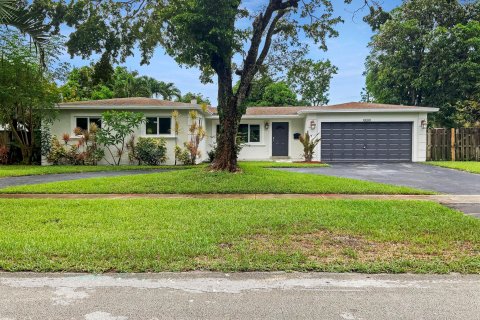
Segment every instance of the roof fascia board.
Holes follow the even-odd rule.
[[[121,106],[89,105],[73,105],[63,106],[59,105],[58,108],[60,110],[86,110],[90,111],[99,110],[157,110],[161,111],[166,109],[181,110],[197,110],[201,111],[206,115],[211,115],[211,112],[207,111],[203,112],[202,108],[199,106],[156,106],[138,105],[132,106],[126,105],[128,106]]]
[[[242,120],[245,119],[293,119],[291,118],[295,119],[304,118],[304,116],[295,114],[297,115],[246,115],[242,116]],[[214,115],[207,117],[207,119],[219,119],[219,116],[217,115]]]
[[[418,109],[360,109],[338,110],[302,110],[297,113],[301,114],[332,113],[363,113],[367,112],[376,113],[426,113],[437,112],[440,110],[437,108],[429,108],[423,107]]]

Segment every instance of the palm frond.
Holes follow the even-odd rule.
[[[14,7],[15,0],[0,0],[0,24],[4,24],[4,22],[5,20],[13,18],[13,12],[15,9],[15,5]]]
[[[11,9],[7,9],[8,15],[0,17],[0,23],[17,28],[21,32],[30,36],[38,51],[40,62],[45,67],[45,49],[49,42],[50,37],[46,26],[42,22],[38,20],[30,13],[24,9],[18,9],[15,8]],[[0,2],[7,3],[10,1],[8,0],[0,0]]]

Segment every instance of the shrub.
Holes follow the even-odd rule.
[[[208,158],[208,162],[212,163],[214,160],[216,152],[215,149],[213,149],[207,152]]]
[[[122,157],[126,148],[126,139],[135,132],[136,129],[145,121],[143,113],[122,111],[107,111],[102,114],[102,128],[97,132],[98,139],[98,143],[104,146],[110,155],[114,165],[120,165]]]
[[[187,149],[182,149],[180,146],[176,145],[175,148],[175,155],[176,159],[182,163],[184,165],[193,165],[192,159],[190,153]]]
[[[155,165],[159,165],[167,160],[166,152],[167,152],[165,139],[149,138],[139,138],[137,143],[134,147],[133,152],[131,152],[140,164]]]
[[[98,146],[97,137],[98,128],[95,123],[90,123],[90,130],[87,132],[79,128],[74,128],[74,133],[79,136],[82,135],[77,144],[71,145],[67,143],[72,140],[68,134],[63,134],[62,137],[63,144],[58,140],[56,136],[53,136],[51,140],[49,153],[46,155],[47,161],[55,165],[96,165],[105,155],[104,151]]]
[[[7,145],[7,136],[1,133],[0,131],[0,164],[6,164],[8,163],[9,149]]]
[[[196,164],[196,159],[202,155],[199,149],[200,143],[204,139],[206,134],[205,130],[201,124],[201,122],[198,118],[198,112],[192,109],[189,113],[191,124],[188,130],[190,139],[189,141],[184,143],[186,149],[190,155],[190,164]]]
[[[317,138],[318,134],[312,137],[307,131],[304,135],[300,135],[299,140],[301,144],[302,142],[304,152],[303,156],[306,162],[310,162],[312,161],[315,149],[321,139]]]
[[[64,145],[61,144],[55,135],[51,137],[51,147],[49,152],[47,156],[47,161],[55,165],[63,164],[67,164],[67,151]]]
[[[132,134],[129,140],[127,141],[126,146],[128,153],[129,163],[132,164],[138,163],[135,145],[135,136]]]
[[[6,145],[0,145],[0,164],[7,164],[8,160],[9,149],[8,148]]]

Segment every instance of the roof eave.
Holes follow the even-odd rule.
[[[196,105],[186,106],[177,106],[169,105],[161,106],[139,105],[112,106],[104,105],[84,105],[78,104],[80,105],[71,104],[73,105],[57,105],[58,109],[63,110],[76,110],[80,109],[85,110],[99,110],[97,109],[106,110],[123,110],[138,109],[155,110],[168,109],[191,110],[193,109],[198,110],[202,110],[201,106]],[[204,112],[211,114],[209,111]]]
[[[438,108],[420,107],[417,109],[408,108],[402,109],[386,109],[388,108],[380,109],[379,108],[371,109],[366,108],[360,109],[355,109],[333,110],[329,109],[323,110],[302,110],[297,113],[301,114],[332,113],[362,113],[366,112],[381,113],[427,113],[438,112],[439,110]]]
[[[242,119],[293,119],[304,118],[304,116],[297,114],[293,114],[295,115],[246,115],[242,116]],[[219,116],[217,115],[214,115],[207,117],[207,119],[219,119]]]

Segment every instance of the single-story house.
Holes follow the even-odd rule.
[[[374,161],[393,162],[409,162],[426,161],[426,144],[427,114],[439,110],[435,108],[354,102],[328,106],[250,107],[243,117],[239,130],[246,141],[239,155],[239,160],[274,160],[279,159],[297,161],[302,160],[303,147],[298,139],[299,135],[307,132],[322,139],[314,154],[314,160],[326,162],[370,162]],[[74,143],[77,138],[74,133],[74,128],[79,127],[87,130],[90,123],[95,122],[101,124],[101,113],[110,110],[122,110],[142,112],[147,119],[135,133],[135,137],[149,137],[164,138],[167,142],[168,157],[167,164],[173,164],[175,139],[179,145],[188,140],[189,110],[197,110],[200,122],[207,133],[200,146],[202,161],[207,159],[207,152],[215,147],[216,133],[219,127],[219,118],[216,108],[208,108],[205,112],[197,102],[185,103],[146,98],[124,98],[116,99],[63,103],[58,106],[59,112],[58,118],[51,128],[51,133],[61,138],[64,133],[70,134]],[[180,133],[176,138],[172,130],[173,126],[172,113],[175,109],[179,114]],[[128,163],[128,158],[126,154],[121,163]]]

